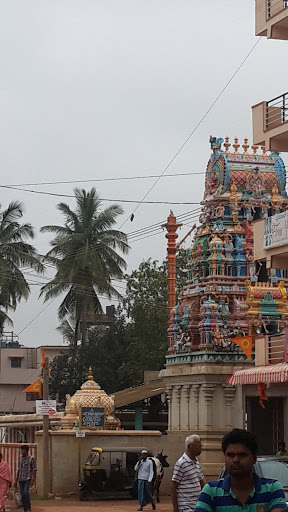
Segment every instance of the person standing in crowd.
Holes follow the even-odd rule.
[[[237,512],[241,510],[248,512],[282,512],[286,505],[285,495],[281,484],[276,480],[259,477],[252,469],[256,461],[257,455],[257,440],[254,434],[242,429],[234,429],[223,436],[222,447],[225,458],[225,464],[228,475],[223,479],[208,482],[204,487],[197,502],[195,512]]]
[[[285,442],[283,441],[281,442],[279,442],[279,451],[275,454],[278,456],[288,456],[288,450],[286,450]]]
[[[11,484],[11,474],[9,466],[7,462],[3,460],[1,452],[0,454],[0,512],[4,512],[5,510],[5,497],[7,493],[8,489],[8,488]]]
[[[150,503],[152,504],[152,509],[155,510],[156,508],[153,497],[153,491],[152,482],[154,474],[153,463],[148,457],[148,453],[147,450],[142,450],[138,461],[135,466],[136,475],[138,482],[138,499],[140,506],[139,511],[143,511],[143,507]]]
[[[21,457],[19,458],[18,467],[17,477],[15,487],[17,487],[19,481],[20,492],[22,504],[24,512],[31,512],[31,505],[29,491],[30,487],[34,485],[36,478],[36,470],[37,470],[34,458],[29,454],[29,449],[28,445],[22,445],[21,448]]]
[[[197,457],[201,454],[202,448],[200,436],[194,434],[186,438],[185,443],[185,452],[177,461],[174,466],[171,489],[171,495],[173,507],[173,512],[193,512],[201,490],[205,484],[203,475],[200,464]]]

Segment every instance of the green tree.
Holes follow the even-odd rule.
[[[91,366],[94,378],[107,393],[111,393],[124,388],[130,384],[130,379],[121,375],[120,368],[127,358],[127,348],[128,340],[126,332],[126,322],[125,317],[119,309],[115,317],[115,322],[108,328],[101,326],[93,326],[88,329],[87,343],[81,352],[76,354],[76,359],[73,358],[73,348],[71,347],[69,352],[54,359],[51,365],[51,376],[50,391],[53,396],[57,396],[63,402],[67,393],[72,394],[81,386],[86,379],[89,367]]]
[[[122,376],[130,376],[134,384],[142,382],[144,370],[159,370],[163,367],[167,350],[168,302],[168,265],[166,259],[161,263],[148,259],[140,264],[139,268],[131,273],[127,278],[127,295],[125,301],[126,312],[131,321],[127,325],[127,334],[130,339],[128,349],[129,359],[122,363],[120,371]],[[176,293],[179,294],[187,279],[187,273],[190,263],[190,254],[188,250],[182,249],[177,252],[176,267]]]
[[[82,351],[73,356],[73,342],[70,351],[63,356],[55,359],[52,364],[51,383],[51,391],[54,396],[60,391],[60,400],[64,399],[66,393],[74,393],[84,381],[90,364],[95,379],[108,394],[143,382],[143,370],[159,370],[163,367],[167,350],[167,316],[168,284],[167,263],[166,259],[162,264],[150,259],[141,263],[138,269],[134,271],[127,278],[127,295],[123,311],[118,309],[114,323],[107,331],[100,326],[96,326],[88,329],[88,341]],[[177,259],[176,284],[179,291],[185,285],[189,263],[189,252],[185,250],[180,250]],[[73,319],[63,321],[59,329],[65,339],[70,345],[73,339]]]
[[[15,310],[19,301],[23,298],[27,300],[30,292],[30,287],[21,269],[29,267],[33,269],[38,273],[42,273],[44,269],[39,256],[33,246],[29,244],[26,240],[34,238],[34,229],[30,223],[26,223],[22,224],[19,222],[23,215],[23,205],[19,202],[15,201],[10,203],[6,209],[0,212],[0,329],[1,333],[5,322],[14,324],[7,314],[9,310]]]
[[[56,234],[51,243],[52,248],[46,255],[46,260],[53,263],[56,267],[56,273],[53,279],[41,289],[41,295],[44,294],[46,301],[66,292],[66,294],[58,310],[59,319],[63,320],[68,315],[75,317],[74,346],[74,351],[76,351],[79,327],[81,327],[82,348],[86,344],[87,319],[103,312],[98,294],[105,294],[109,299],[113,296],[121,299],[121,294],[112,286],[111,278],[121,278],[126,267],[125,260],[119,255],[118,250],[124,254],[128,253],[127,235],[112,228],[123,211],[116,203],[101,211],[101,200],[93,187],[90,191],[75,189],[76,207],[74,211],[65,203],[59,203],[58,208],[66,220],[63,226],[50,225],[42,227],[41,231]]]

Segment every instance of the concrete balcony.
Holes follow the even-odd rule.
[[[256,25],[255,30],[257,36],[265,36],[268,38],[286,40],[288,40],[288,0],[255,0],[255,21]]]
[[[286,223],[288,222],[288,211],[287,211],[275,216],[275,223],[274,220],[274,216],[266,219],[262,219],[258,220],[253,223],[254,241],[254,261],[266,262],[266,269],[279,269],[288,270],[288,243]]]
[[[280,152],[288,152],[288,92],[267,102],[265,101],[253,106],[252,108],[253,140],[254,144],[264,145],[266,146],[266,150]]]

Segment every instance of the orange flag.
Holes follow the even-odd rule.
[[[244,336],[242,337],[236,337],[232,339],[233,342],[239,346],[247,357],[251,360],[252,348],[252,336]]]
[[[42,397],[42,386],[40,378],[38,379],[22,391],[25,392],[31,392],[38,393],[39,396]]]
[[[42,349],[42,356],[41,367],[44,367],[45,365],[45,354],[43,346]]]

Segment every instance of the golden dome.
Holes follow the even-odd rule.
[[[66,406],[65,410],[67,414],[72,413],[76,413],[76,411],[79,416],[80,408],[83,407],[103,407],[104,411],[105,417],[109,416],[113,413],[114,409],[114,395],[108,396],[104,390],[102,390],[98,383],[93,380],[92,370],[90,366],[88,374],[88,380],[82,385],[80,390],[77,390],[75,394],[71,398],[67,399]]]

